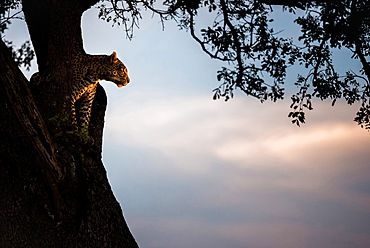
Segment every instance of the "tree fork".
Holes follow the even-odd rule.
[[[62,116],[66,116],[70,114],[71,105],[69,97],[72,91],[73,65],[74,57],[78,54],[84,53],[81,28],[81,19],[83,12],[97,2],[96,0],[80,0],[76,1],[54,0],[23,0],[22,5],[25,19],[36,54],[39,71],[47,80],[39,86],[38,90],[41,97],[36,98],[42,104],[39,104],[40,110],[46,122],[57,115]],[[50,103],[46,107],[44,102]]]

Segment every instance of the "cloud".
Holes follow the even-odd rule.
[[[151,234],[135,237],[143,242],[138,244],[142,247],[150,247],[154,248],[173,247],[181,248],[194,247],[205,247],[222,248],[226,247],[241,248],[249,247],[258,248],[272,248],[270,247],[293,248],[299,247],[306,248],[316,247],[325,248],[346,248],[351,247],[362,248],[366,248],[370,243],[369,237],[363,234],[356,234],[350,233],[342,226],[334,228],[328,228],[317,225],[307,225],[285,221],[265,222],[257,223],[253,222],[237,223],[226,223],[219,225],[190,218],[147,218],[136,220],[131,228],[145,230],[142,234]]]
[[[347,247],[350,241],[356,247],[366,247],[369,243],[368,225],[370,197],[359,183],[370,180],[368,161],[369,133],[352,123],[353,109],[339,103],[338,107],[328,110],[324,104],[316,103],[318,111],[309,115],[309,123],[300,128],[294,127],[286,116],[288,111],[286,102],[262,105],[251,99],[239,98],[227,103],[209,100],[205,97],[175,97],[157,98],[133,91],[109,108],[107,116],[106,147],[120,147],[118,156],[126,165],[111,166],[107,171],[126,180],[127,184],[116,191],[116,195],[124,201],[129,199],[131,204],[124,205],[125,213],[133,216],[129,221],[133,226],[133,233],[137,232],[145,247],[174,247],[170,244],[180,244],[175,247],[228,247],[244,247],[248,244],[252,247],[302,247],[333,247],[333,241],[339,247]],[[162,237],[151,241],[143,237]],[[167,246],[160,242],[166,239]],[[335,206],[334,210],[327,206]]]

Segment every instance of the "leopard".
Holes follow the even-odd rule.
[[[71,99],[72,111],[71,109],[72,119],[72,125],[88,130],[91,114],[92,104],[94,100],[98,84],[100,80],[110,81],[114,83],[120,88],[127,85],[130,81],[127,68],[117,57],[116,51],[109,56],[105,55],[91,55],[87,54],[82,56],[76,56],[74,62],[73,79]],[[76,112],[76,102],[80,101],[79,107]]]
[[[74,59],[73,68],[73,75],[72,92],[70,96],[71,104],[71,116],[72,120],[71,123],[76,133],[82,130],[88,130],[91,116],[92,105],[94,100],[97,88],[100,81],[104,80],[113,82],[120,88],[129,84],[130,80],[127,68],[123,62],[117,58],[116,52],[114,52],[110,55],[101,55],[77,54]],[[40,73],[36,72],[32,76],[30,80],[33,85],[38,85],[42,78]]]

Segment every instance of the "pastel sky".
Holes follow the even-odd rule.
[[[212,101],[212,90],[217,87],[216,72],[222,64],[208,58],[186,32],[177,30],[175,24],[168,24],[164,33],[157,18],[144,20],[132,41],[126,40],[124,32],[119,28],[97,19],[97,9],[92,9],[84,14],[83,25],[84,44],[87,52],[93,54],[111,54],[114,50],[130,70],[131,84],[120,89],[110,82],[102,82],[108,96],[108,105],[104,135],[103,160],[114,192],[123,209],[127,223],[141,248],[224,248],[228,247],[239,248],[361,248],[370,247],[370,134],[352,121],[359,106],[348,106],[340,101],[332,108],[330,102],[314,101],[314,111],[307,113],[307,123],[299,128],[291,124],[287,115],[289,111],[289,99],[276,103],[262,103],[238,93],[230,102]],[[24,26],[17,22],[6,36],[19,42],[27,36]],[[337,53],[338,65],[358,70],[358,64],[342,54]],[[294,35],[294,29],[289,26],[290,18],[280,15],[279,21],[289,35]],[[28,77],[38,68],[34,65],[30,72],[25,73]],[[292,71],[292,80],[297,73]],[[288,93],[295,89],[290,87]]]

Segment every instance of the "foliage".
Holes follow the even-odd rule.
[[[20,8],[21,1],[19,0],[2,0],[0,3],[0,34],[3,34],[10,24],[12,20],[17,19],[23,20],[23,16],[22,18]],[[23,43],[20,48],[16,48],[11,41],[6,40],[2,37],[4,41],[12,50],[12,54],[15,61],[19,66],[24,66],[28,71],[31,66],[31,61],[34,59],[35,55],[31,45],[30,41],[28,40]]]
[[[11,20],[15,18],[18,18],[20,11],[13,12],[18,9],[21,1],[19,0],[2,0],[0,3],[0,33],[3,33],[8,27],[11,23]]]
[[[363,127],[370,128],[368,115],[369,113],[369,86],[370,74],[369,65],[365,57],[369,55],[370,48],[369,37],[370,11],[369,1],[329,1],[307,6],[304,16],[296,18],[296,23],[301,26],[301,33],[299,40],[303,42],[302,53],[299,59],[299,64],[311,69],[306,77],[299,76],[297,82],[300,89],[299,93],[292,97],[294,110],[290,115],[294,118],[297,113],[303,115],[296,123],[304,122],[304,113],[302,108],[311,109],[311,97],[316,97],[322,100],[331,98],[333,106],[338,99],[343,98],[349,104],[360,101],[362,106],[357,114],[355,121]],[[343,49],[341,48],[349,49],[353,54],[353,58],[358,58],[362,64],[363,69],[358,73],[348,70],[343,76],[337,72],[332,60],[332,54],[334,49]]]
[[[359,101],[362,105],[355,119],[362,127],[370,128],[370,91],[369,87],[370,77],[370,67],[367,59],[370,54],[370,1],[348,0],[303,0],[299,1],[283,0],[168,0],[161,1],[150,0],[100,0],[98,5],[100,18],[124,28],[128,38],[132,39],[134,30],[139,27],[139,22],[142,17],[142,11],[149,11],[160,18],[164,27],[165,21],[174,20],[180,29],[187,30],[193,38],[210,57],[225,62],[224,66],[216,73],[220,86],[214,90],[213,100],[223,98],[227,101],[234,96],[234,90],[240,90],[246,94],[257,98],[262,102],[268,100],[276,101],[284,98],[287,69],[294,65],[306,69],[305,75],[298,75],[295,84],[298,90],[291,97],[292,102],[290,115],[293,123],[299,125],[305,122],[305,110],[312,110],[312,98],[318,98],[322,100],[331,99],[333,106],[338,99],[344,99],[349,105]],[[295,15],[295,23],[302,29],[299,37],[283,37],[271,27],[277,22],[270,15],[278,8],[271,5],[279,5],[285,11]],[[347,49],[362,63],[362,70],[356,73],[349,68],[347,72],[339,72],[332,60],[333,50]],[[4,31],[10,23],[11,14],[19,5],[20,0],[4,0],[0,5],[0,32]],[[33,54],[28,42],[13,53],[18,63],[28,66]],[[204,27],[197,27],[196,17],[206,12],[214,18],[211,25]]]
[[[100,7],[100,18],[120,24],[124,24],[128,36],[132,37],[133,29],[138,26],[141,17],[140,8],[151,11],[159,16],[163,22],[171,19],[177,22],[180,28],[190,31],[191,36],[199,43],[204,52],[212,58],[224,61],[226,65],[218,71],[217,79],[222,83],[214,91],[213,99],[223,98],[227,101],[234,96],[233,92],[237,89],[262,101],[283,99],[287,68],[293,65],[300,65],[308,71],[306,76],[299,75],[295,84],[298,88],[298,92],[292,96],[291,113],[292,122],[298,125],[305,122],[305,109],[312,110],[311,98],[316,97],[322,100],[331,98],[333,106],[338,99],[344,98],[349,105],[359,101],[363,104],[354,120],[365,127],[370,129],[369,116],[370,111],[369,92],[370,69],[366,57],[370,55],[369,36],[369,25],[370,5],[369,1],[346,0],[324,1],[297,1],[281,0],[277,1],[263,0],[199,0],[183,1],[168,0],[159,5],[156,0],[124,1],[102,1]],[[301,27],[301,34],[295,43],[293,38],[282,37],[271,27],[274,22],[270,15],[273,10],[272,4],[283,6],[284,10],[296,15],[295,23]],[[348,49],[353,53],[353,57],[359,59],[364,69],[357,73],[350,70],[343,75],[337,72],[332,60],[333,49]],[[203,8],[214,16],[213,25],[206,27],[197,28],[195,19]]]
[[[14,59],[18,66],[24,66],[26,70],[29,70],[31,66],[31,63],[35,56],[35,54],[32,48],[31,44],[29,40],[25,41],[21,47],[17,49],[15,46],[13,46],[11,41],[6,41],[5,39],[6,44],[12,49],[12,55]]]

